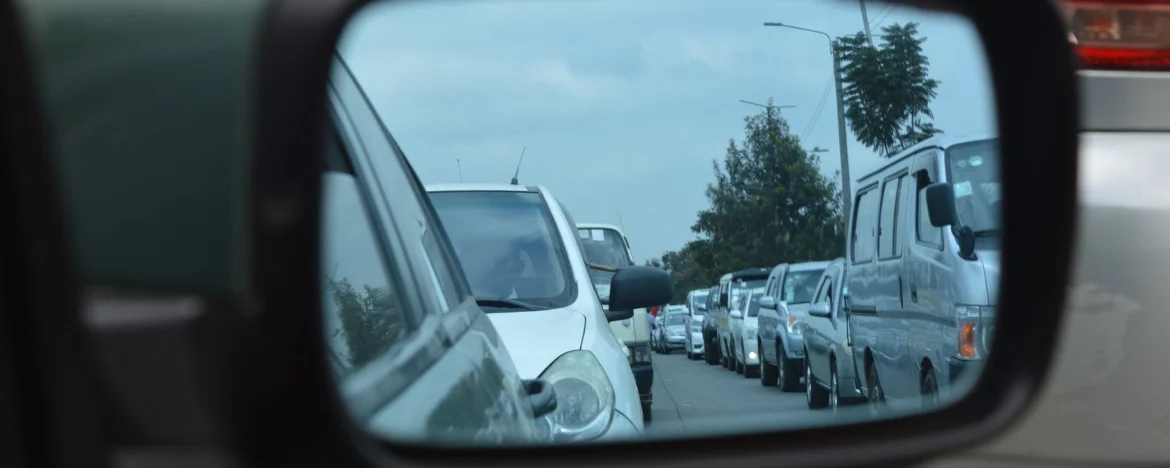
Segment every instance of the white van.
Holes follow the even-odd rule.
[[[649,314],[646,308],[635,309],[632,318],[609,323],[614,334],[629,350],[631,368],[635,376],[644,412],[648,415],[653,401],[652,385],[653,381],[653,369],[651,359],[651,335]],[[576,225],[578,232],[578,240],[583,250],[587,262],[601,265],[618,267],[634,264],[632,252],[627,238],[622,230],[617,226],[595,223],[581,223]],[[609,283],[613,273],[590,269],[589,274],[593,285],[604,307],[608,307],[609,291]]]
[[[846,308],[851,328],[853,355],[858,387],[875,403],[887,401],[896,405],[917,406],[924,400],[948,400],[952,382],[961,374],[981,365],[993,332],[1000,271],[1000,171],[997,138],[968,138],[934,137],[894,155],[890,163],[858,180],[849,234]]]
[[[460,183],[428,186],[429,198],[456,253],[477,303],[487,314],[515,362],[522,379],[542,378],[551,380],[558,395],[579,395],[575,398],[558,398],[558,410],[571,413],[556,430],[556,436],[567,440],[626,439],[643,435],[644,417],[638,391],[625,348],[610,331],[609,322],[631,318],[632,309],[668,301],[673,293],[669,276],[660,269],[628,265],[612,276],[611,284],[621,284],[609,298],[617,310],[604,309],[594,290],[571,215],[546,189],[535,186]]]

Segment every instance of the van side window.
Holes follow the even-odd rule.
[[[928,173],[924,170],[916,173],[916,210],[917,240],[922,243],[941,248],[942,244],[942,228],[937,228],[931,225],[927,209],[925,188],[931,183]]]
[[[853,223],[854,224],[851,250],[853,263],[859,263],[871,261],[874,256],[874,239],[877,221],[878,209],[878,192],[876,184],[858,195]]]
[[[895,212],[897,196],[898,179],[890,179],[884,182],[880,207],[880,211],[878,237],[878,255],[879,259],[894,257],[895,235]]]

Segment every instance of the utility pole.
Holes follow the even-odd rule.
[[[848,154],[846,125],[844,113],[843,90],[840,59],[837,49],[837,43],[826,33],[822,31],[809,29],[776,22],[765,22],[764,26],[782,27],[820,34],[828,40],[833,61],[833,78],[835,82],[838,120],[839,147],[841,170],[841,180],[843,217],[847,226],[850,213],[852,196],[849,171],[849,159]]]
[[[831,51],[833,56],[834,72],[834,78],[836,90],[839,142],[841,165],[842,199],[843,215],[847,221],[850,215],[852,194],[851,190],[846,128],[843,98],[843,88],[841,79],[840,58],[834,43],[831,43]]]
[[[870,28],[869,21],[866,9],[865,0],[859,0],[860,6],[864,27],[864,29],[867,40],[872,47],[873,43]]]

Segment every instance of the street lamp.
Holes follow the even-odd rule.
[[[835,42],[826,32],[775,22],[764,22],[764,26],[782,27],[823,35],[829,42],[830,50],[833,60],[833,76],[836,88],[836,95],[838,119],[838,129],[841,164],[842,204],[844,210],[843,215],[848,218],[851,208],[851,201],[852,193],[850,188],[849,163],[847,144],[847,135],[845,125],[842,83],[840,73],[840,59],[835,47]]]

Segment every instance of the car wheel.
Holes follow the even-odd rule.
[[[824,408],[829,403],[829,392],[817,384],[808,360],[805,358],[805,363],[806,397],[808,408],[815,409]]]
[[[800,376],[799,361],[787,359],[784,351],[782,345],[777,343],[778,381],[780,388],[782,392],[794,392],[800,390]]]
[[[867,370],[867,377],[868,385],[867,400],[871,411],[876,412],[880,406],[884,405],[884,392],[876,369],[876,365],[871,364]]]
[[[716,349],[713,345],[712,341],[708,339],[704,339],[704,349],[705,347],[704,358],[705,362],[709,365],[715,365],[717,362],[717,358]]]
[[[778,371],[777,367],[770,364],[763,358],[762,345],[757,349],[760,357],[760,364],[759,373],[761,384],[764,386],[773,386],[777,385],[778,378],[777,371]]]
[[[662,354],[668,355],[671,354],[671,349],[670,349],[668,344],[663,344],[662,347]]]
[[[832,362],[830,369],[830,385],[828,397],[828,406],[835,412],[839,406],[839,396],[838,377],[835,362]]]
[[[652,421],[652,405],[649,403],[642,403],[643,419],[645,421]]]

